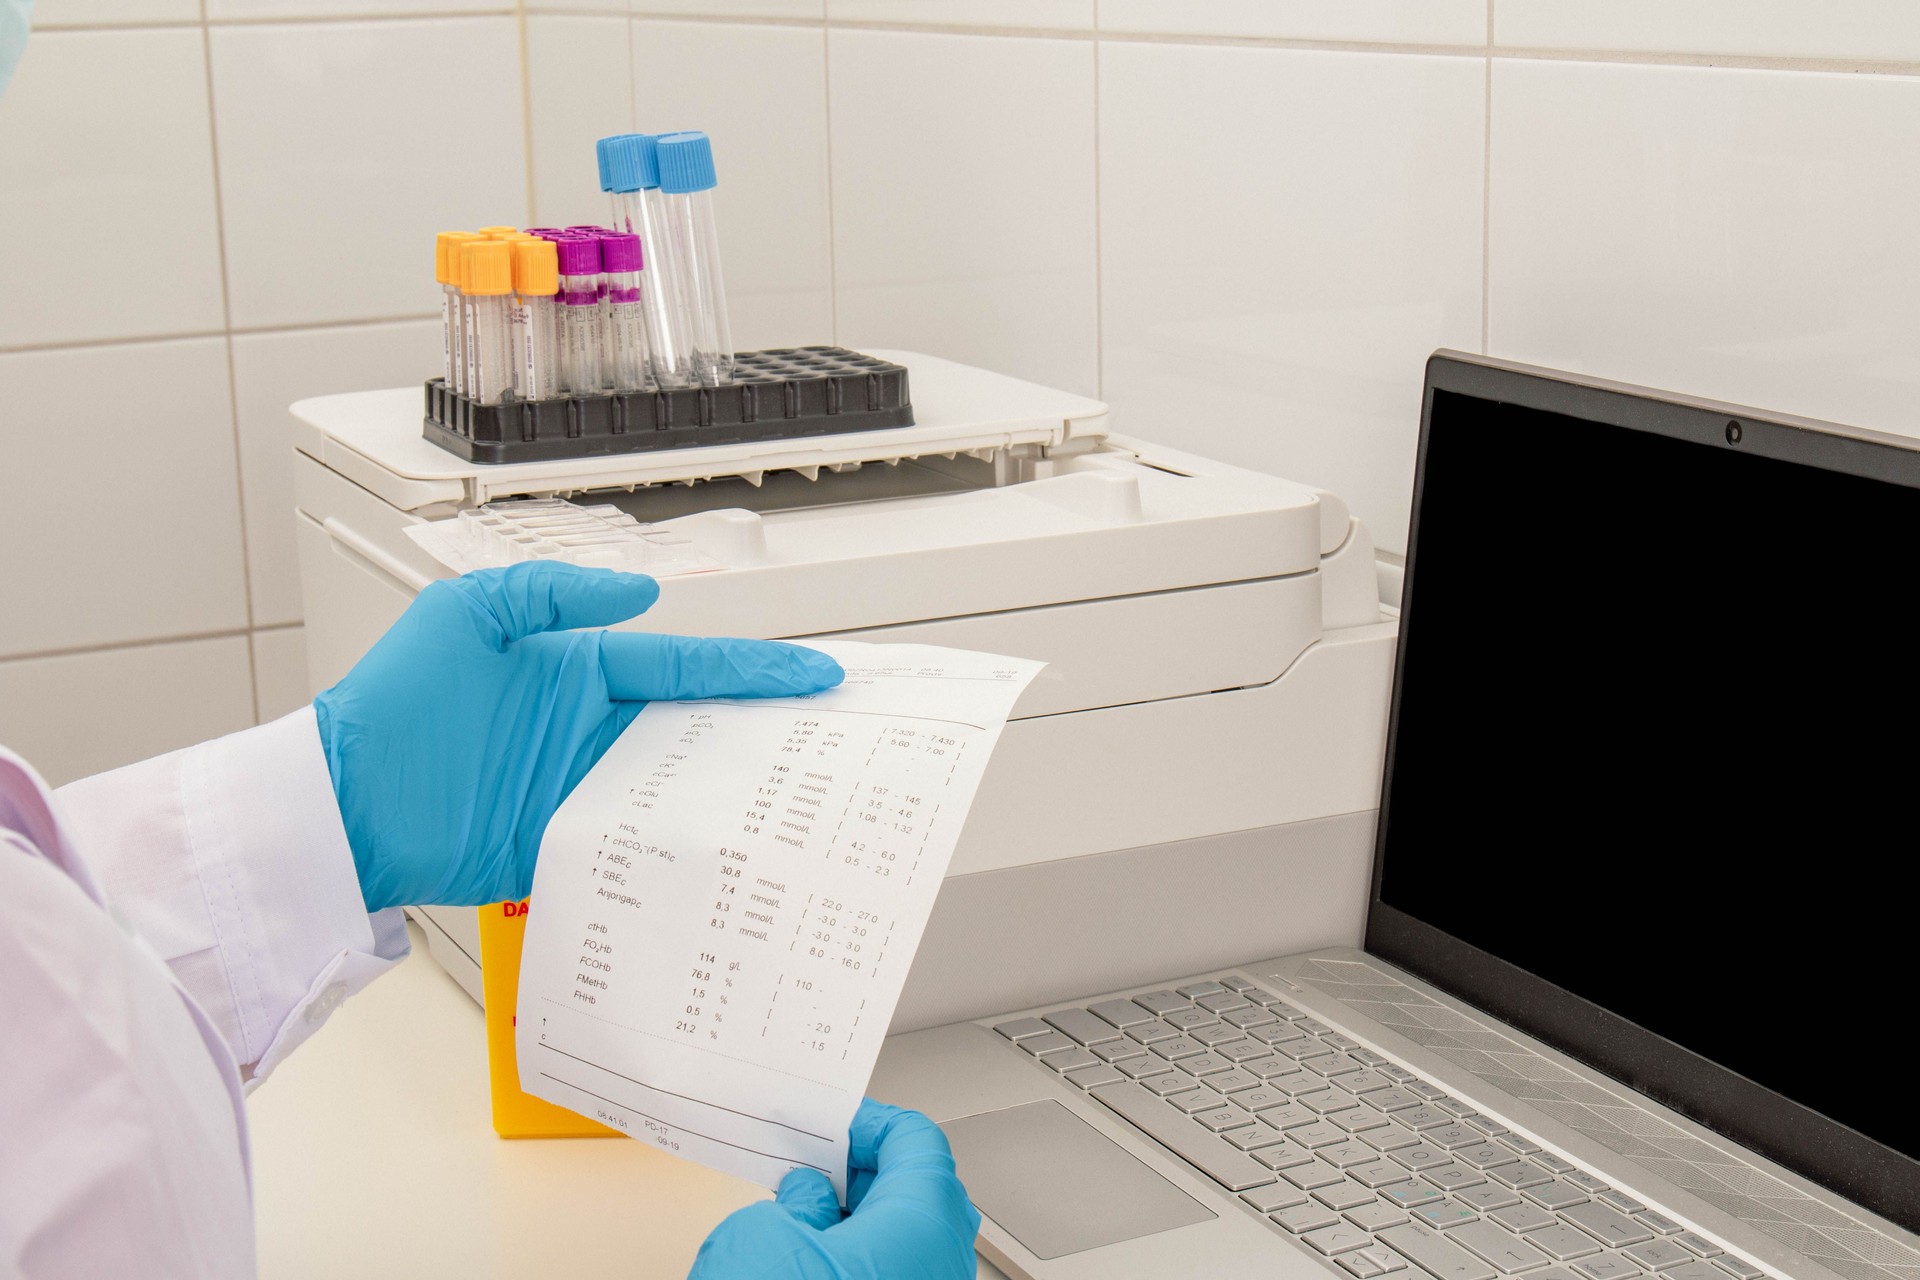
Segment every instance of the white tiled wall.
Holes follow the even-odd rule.
[[[306,699],[284,405],[305,395],[411,382],[436,364],[436,298],[426,271],[431,232],[459,225],[600,220],[590,144],[607,132],[705,126],[718,139],[729,284],[740,346],[824,341],[923,348],[1107,398],[1120,428],[1339,490],[1390,553],[1402,548],[1423,356],[1446,344],[1920,435],[1920,9],[1896,0],[855,0],[38,0],[36,33],[0,112],[0,447],[9,503],[0,528],[0,732],[59,780],[276,714]]]

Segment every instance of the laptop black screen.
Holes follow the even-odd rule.
[[[1920,671],[1908,612],[1920,547],[1920,457],[1880,444],[1435,359],[1424,427],[1368,946],[1689,1115],[1913,1227],[1920,1198],[1920,1107],[1893,1103],[1869,1066],[1905,1035],[1913,1002],[1915,795],[1920,793]]]

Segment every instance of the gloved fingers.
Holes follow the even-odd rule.
[[[801,1223],[816,1230],[823,1230],[836,1224],[842,1219],[837,1195],[830,1181],[825,1175],[814,1169],[799,1168],[791,1171],[782,1179],[774,1202],[789,1211]]]
[[[660,587],[651,577],[549,561],[536,561],[495,569],[478,570],[447,582],[448,591],[457,595],[471,608],[488,643],[497,650],[528,636],[550,631],[611,626],[643,613],[657,601]]]
[[[850,1210],[869,1208],[891,1198],[922,1202],[946,1200],[959,1187],[953,1155],[944,1133],[925,1114],[865,1100],[850,1127]]]
[[[659,701],[722,697],[796,696],[820,691],[841,683],[845,673],[836,661],[814,650],[778,642],[724,638],[687,637],[634,632],[605,632],[601,637],[601,668],[613,700]]]

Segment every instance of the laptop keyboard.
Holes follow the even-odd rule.
[[[1406,1272],[1405,1280],[1487,1280],[1524,1273],[1531,1280],[1760,1280],[1762,1270],[1487,1116],[1421,1077],[1316,1020],[1244,977],[1235,976],[1003,1022],[993,1030],[1227,1189],[1280,1230],[1359,1280]]]

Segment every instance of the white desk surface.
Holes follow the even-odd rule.
[[[753,1186],[623,1139],[502,1140],[491,1131],[482,1016],[476,1004],[430,959],[416,931],[413,956],[342,1008],[249,1099],[261,1280],[337,1280],[341,1277],[478,1280],[565,1275],[605,1280],[684,1276],[703,1238],[727,1213],[768,1194]],[[1000,1271],[981,1261],[980,1280],[1005,1280]]]

